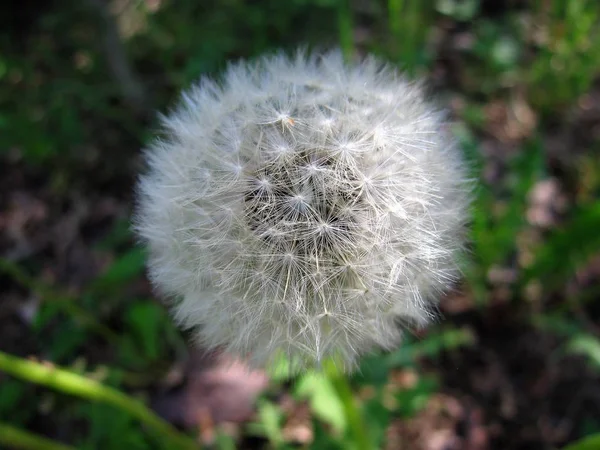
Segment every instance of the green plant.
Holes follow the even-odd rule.
[[[75,373],[50,365],[44,365],[37,362],[25,360],[0,352],[0,370],[23,380],[52,388],[61,392],[83,398],[89,401],[104,403],[120,409],[141,421],[149,427],[162,435],[174,448],[195,449],[199,446],[192,440],[179,432],[169,424],[158,417],[141,402],[96,381]]]
[[[470,375],[470,354],[486,355],[487,338],[478,328],[507,320],[512,328],[498,328],[493,342],[525,323],[553,344],[543,357],[550,376],[535,387],[546,385],[576,358],[586,362],[583,378],[599,373],[600,347],[597,334],[600,169],[595,98],[600,67],[600,7],[595,0],[554,0],[483,2],[476,0],[252,0],[211,0],[109,1],[104,9],[97,0],[78,2],[59,0],[31,9],[28,1],[0,4],[0,104],[0,281],[3,290],[0,320],[0,447],[47,450],[102,449],[161,450],[178,446],[196,448],[196,441],[155,416],[145,402],[187,359],[186,341],[170,320],[165,308],[151,296],[144,275],[145,253],[133,247],[129,218],[130,190],[140,151],[155,129],[153,110],[167,110],[175,94],[203,76],[221,72],[229,60],[253,57],[276,48],[340,47],[348,62],[369,51],[386,57],[410,76],[426,76],[429,90],[443,91],[442,104],[456,106],[462,140],[476,180],[500,166],[490,182],[478,182],[466,275],[465,312],[451,312],[423,337],[405,339],[398,350],[362,358],[359,372],[347,379],[336,371],[307,371],[289,380],[289,362],[284,361],[258,406],[253,422],[228,436],[229,429],[216,427],[214,449],[255,448],[346,450],[370,445],[381,449],[397,421],[427,420],[422,411],[436,392],[448,390],[447,356],[456,361],[461,374]],[[558,182],[566,203],[547,230],[525,220],[531,190],[548,175]],[[512,124],[495,115],[516,98],[525,101],[542,120],[517,149],[497,135]],[[565,450],[599,449],[598,422],[584,407],[574,421],[568,410],[557,419],[574,422]],[[312,433],[312,441],[292,442],[286,428],[298,411],[289,409],[288,398],[298,407]],[[394,375],[406,371],[414,374],[415,384],[393,389]],[[489,275],[500,267],[515,277],[499,288]],[[498,289],[514,301],[499,306],[511,316],[496,320]],[[494,409],[481,405],[486,420],[494,421]],[[515,377],[516,398],[528,395]],[[465,393],[477,399],[476,382]],[[564,114],[574,104],[575,114]],[[498,353],[499,365],[507,355]]]
[[[577,98],[586,92],[600,72],[600,5],[593,0],[568,1],[552,0],[545,2],[538,1],[533,21],[532,28],[537,35],[535,56],[526,71],[530,101],[543,114],[547,116],[577,100]]]
[[[413,75],[420,72],[429,62],[431,58],[427,48],[428,29],[433,22],[434,9],[432,0],[388,0],[388,22],[390,43],[386,53],[406,72]]]

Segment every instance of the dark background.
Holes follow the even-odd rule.
[[[229,61],[277,49],[341,47],[349,57],[373,52],[397,65],[411,77],[425,79],[430,91],[449,111],[475,178],[479,179],[463,283],[442,301],[440,323],[409,338],[398,351],[366,358],[359,373],[348,379],[375,448],[423,450],[553,449],[600,431],[600,284],[600,84],[600,4],[594,0],[483,1],[473,0],[212,0],[10,1],[0,5],[0,352],[77,372],[141,399],[182,430],[215,448],[353,448],[353,430],[334,380],[309,373],[295,380],[248,371],[242,363],[189,347],[189,337],[177,330],[144,276],[144,251],[136,246],[129,227],[135,177],[141,169],[141,150],[157,128],[157,113],[173,106],[179,92],[203,74],[218,74]],[[32,383],[26,376],[7,376],[7,362],[0,360],[0,448],[54,448],[40,436],[80,448],[123,449],[174,448],[121,409]]]

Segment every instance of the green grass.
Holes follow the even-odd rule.
[[[0,39],[0,151],[8,186],[48,200],[49,215],[62,217],[61,208],[69,209],[78,195],[90,201],[104,195],[131,208],[131,185],[138,168],[137,155],[156,127],[155,111],[168,109],[179,91],[204,74],[217,74],[229,60],[302,44],[312,48],[339,46],[348,60],[370,51],[384,56],[411,76],[425,76],[443,100],[459,102],[457,131],[477,182],[473,207],[465,292],[483,315],[499,289],[489,274],[498,269],[509,269],[517,275],[506,287],[511,305],[527,323],[561,340],[560,358],[577,353],[597,371],[600,343],[579,314],[597,299],[597,286],[584,286],[572,292],[581,272],[600,252],[600,166],[596,161],[600,143],[590,130],[589,139],[567,163],[557,163],[547,149],[557,130],[567,129],[600,75],[600,5],[595,1],[536,1],[522,9],[510,8],[488,16],[478,0],[395,0],[368,2],[343,0],[165,1],[155,3],[131,1],[112,25],[117,41],[91,2],[78,5],[63,1],[31,15],[33,24],[20,31],[10,27]],[[27,329],[40,363],[0,352],[0,371],[5,372],[0,383],[0,443],[18,448],[33,449],[101,448],[106,449],[196,447],[194,441],[154,415],[136,393],[147,393],[169,370],[173,361],[185,358],[187,338],[173,325],[165,308],[141,289],[146,255],[134,245],[126,212],[80,237],[92,254],[107,262],[94,278],[74,288],[67,279],[47,279],[56,261],[51,252],[0,259],[0,278],[21,296],[36,299],[39,305]],[[289,393],[297,403],[307,402],[312,412],[313,448],[381,448],[392,420],[414,417],[441,387],[437,375],[419,377],[417,385],[394,392],[395,406],[383,406],[390,375],[394,370],[421,370],[420,361],[478,346],[473,330],[442,322],[422,339],[409,338],[401,350],[365,358],[359,374],[347,380],[335,372],[323,377],[309,371],[297,380],[272,380],[271,391]],[[527,218],[533,187],[550,178],[559,178],[569,202],[550,229],[537,229]],[[259,436],[268,448],[292,448],[282,432],[286,417],[277,402],[265,397],[260,401],[256,420],[242,428],[242,436]],[[507,144],[492,125],[490,105],[502,102],[509,110],[516,97],[535,114],[533,130]],[[498,172],[489,180],[489,145],[502,147]],[[53,427],[69,430],[61,444],[39,434]],[[233,448],[242,441],[220,432],[214,448]],[[570,450],[596,448],[597,435],[566,447]],[[600,423],[592,422],[573,431],[580,436],[600,431]],[[443,39],[466,32],[457,47],[445,48]],[[541,305],[533,307],[528,291],[538,285]],[[125,75],[115,67],[115,51],[126,59]],[[143,94],[143,103],[128,87],[132,78]],[[373,394],[368,400],[356,394],[368,388]],[[52,422],[49,427],[38,427],[42,415]]]

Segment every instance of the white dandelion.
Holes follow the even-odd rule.
[[[349,371],[361,355],[379,348],[390,349],[399,345],[404,327],[425,325],[433,319],[440,294],[457,280],[457,254],[461,251],[469,199],[465,167],[455,143],[447,131],[444,115],[426,100],[421,85],[405,80],[396,70],[371,57],[355,65],[345,64],[339,51],[310,57],[300,52],[293,58],[277,55],[231,65],[219,82],[205,78],[185,93],[176,109],[163,118],[164,132],[145,153],[150,170],[139,181],[136,229],[149,248],[150,277],[158,289],[171,299],[174,316],[182,326],[194,329],[203,348],[222,348],[263,367],[285,354],[299,369],[317,364],[332,356]]]

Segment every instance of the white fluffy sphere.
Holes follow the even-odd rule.
[[[249,359],[257,365],[266,365],[284,354],[299,367],[310,366],[332,356],[347,369],[352,368],[360,355],[377,348],[392,348],[400,342],[403,326],[425,325],[433,317],[438,295],[452,284],[457,275],[456,257],[462,246],[469,197],[463,160],[445,126],[444,116],[427,102],[419,85],[407,81],[393,69],[372,58],[355,65],[346,65],[338,51],[310,57],[300,52],[293,58],[277,55],[231,65],[219,82],[205,78],[184,94],[181,102],[164,120],[165,133],[151,145],[146,154],[150,169],[138,185],[137,231],[150,248],[150,277],[162,293],[172,298],[175,318],[184,326],[195,329],[201,344],[207,348],[218,347]]]

